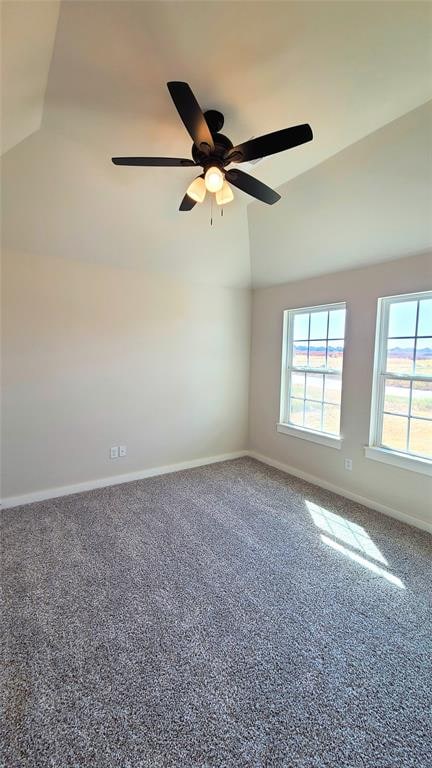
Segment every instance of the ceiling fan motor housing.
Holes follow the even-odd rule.
[[[222,168],[227,164],[224,160],[224,156],[226,151],[233,148],[232,142],[224,135],[219,132],[224,123],[224,115],[220,112],[216,110],[207,110],[204,114],[214,142],[214,150],[209,152],[204,146],[198,148],[195,143],[192,146],[192,156],[195,162],[205,167],[215,165]]]
[[[221,130],[224,124],[224,114],[217,110],[208,110],[204,112],[204,116],[211,133],[213,136]]]

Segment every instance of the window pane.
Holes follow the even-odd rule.
[[[409,415],[410,382],[406,381],[400,381],[392,379],[386,379],[385,386],[384,411],[402,414]]]
[[[331,403],[340,404],[341,400],[341,384],[342,386],[341,376],[337,375],[325,375],[325,380],[324,401]]]
[[[432,419],[432,382],[413,382],[411,409],[411,416],[418,416]]]
[[[344,337],[345,325],[345,316],[346,312],[345,309],[339,309],[330,311],[329,324],[329,338],[334,339]]]
[[[407,432],[408,418],[397,416],[384,415],[383,420],[382,445],[389,448],[400,451],[406,451],[407,447]]]
[[[322,406],[318,403],[312,402],[305,400],[305,415],[304,426],[308,428],[320,431],[321,429],[321,412]]]
[[[345,307],[342,303],[341,310],[331,305],[314,310],[305,309],[285,311],[284,317],[289,319],[289,332],[286,339],[292,346],[284,350],[284,364],[288,367],[282,372],[284,385],[281,397],[281,417],[291,424],[297,426],[338,435],[339,431],[342,379],[341,375],[344,343],[343,339],[345,320]],[[331,359],[334,373],[330,376],[325,372],[328,365],[328,333],[331,321],[332,340]],[[326,425],[323,430],[323,406],[324,394],[328,399],[328,406],[325,412]],[[288,387],[284,378],[288,373],[290,377]]]
[[[322,401],[323,393],[323,374],[312,374],[308,373],[306,377],[306,398],[313,400],[317,400]]]
[[[305,394],[304,392],[305,388],[305,373],[292,372],[291,377],[291,396],[294,397],[304,398]]]
[[[293,348],[293,365],[296,367],[306,366],[308,363],[308,347],[307,343],[299,342],[301,343],[294,343]]]
[[[340,410],[339,406],[335,405],[330,405],[324,404],[323,409],[323,431],[333,434],[339,434],[340,428]]]
[[[310,339],[319,340],[327,337],[327,322],[328,314],[327,310],[322,312],[317,312],[311,313],[310,334]]]
[[[328,352],[328,358],[327,367],[334,370],[342,371],[343,359],[344,342],[343,338],[338,340],[335,340],[329,343]]]
[[[309,352],[309,366],[313,368],[326,368],[326,340],[322,340],[314,341],[310,343]]]
[[[387,366],[386,370],[389,372],[411,375],[413,371],[414,339],[404,339],[398,338],[396,339],[389,339],[387,346]]]
[[[291,423],[302,426],[303,424],[303,417],[304,401],[299,399],[291,398],[290,403],[290,414],[289,419]]]
[[[396,302],[390,305],[389,324],[388,337],[406,337],[415,336],[416,319],[417,309],[417,302],[415,299],[414,301]]]
[[[418,332],[417,332],[419,336],[432,336],[432,299],[425,299],[420,301],[419,311]]]
[[[416,359],[415,370],[416,375],[427,376],[432,376],[432,338],[425,338],[421,339],[417,339]]]
[[[294,315],[294,323],[293,340],[308,340],[309,320],[309,312],[304,314],[298,314]]]
[[[413,418],[415,419],[411,419],[410,428],[409,451],[432,459],[432,421],[421,420]]]

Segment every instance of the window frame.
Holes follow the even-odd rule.
[[[342,413],[342,393],[339,407],[340,411],[340,419],[339,434],[328,433],[320,430],[316,430],[289,422],[289,414],[291,395],[291,371],[340,376],[342,391],[343,367],[345,356],[345,345],[347,310],[347,305],[345,301],[340,301],[309,307],[301,307],[283,310],[283,323],[281,369],[280,407],[279,414],[279,420],[276,427],[278,432],[307,440],[333,448],[340,449],[342,444],[343,437],[341,433]],[[328,338],[330,311],[345,309],[345,323],[343,340],[344,350],[341,371],[330,371],[317,368],[312,370],[309,366],[293,366],[294,338],[294,319],[297,314],[302,314],[328,311],[326,344],[330,339]],[[326,401],[319,401],[323,404]]]
[[[414,338],[415,346],[414,361],[418,338],[429,338],[429,336],[417,336],[420,300],[432,299],[432,290],[417,292],[384,297],[378,299],[377,310],[373,374],[369,439],[369,445],[365,447],[365,454],[367,458],[424,474],[432,474],[432,459],[412,453],[396,450],[382,444],[382,436],[386,379],[393,379],[412,382],[421,381],[432,383],[432,377],[417,375],[413,371],[412,375],[387,371],[387,351],[390,308],[392,304],[413,301],[418,301],[417,308],[415,332],[415,337],[410,336],[398,338]],[[409,446],[410,412],[409,408],[407,442]],[[410,392],[410,408],[411,408],[412,386]]]

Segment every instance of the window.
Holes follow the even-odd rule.
[[[379,299],[378,311],[371,423],[370,446],[365,452],[368,457],[429,473],[432,463],[432,291]]]
[[[340,419],[344,341],[346,307],[344,303],[284,311],[284,317],[280,420],[278,431],[309,439],[335,447],[340,447]]]

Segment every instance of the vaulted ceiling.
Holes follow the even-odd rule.
[[[48,76],[55,39],[60,6],[60,1],[34,2],[1,2],[1,9],[1,87],[1,154],[8,151],[41,127]]]
[[[350,266],[354,268],[432,250],[432,100],[393,121],[280,187],[281,202],[267,210],[256,202],[249,206],[250,248],[253,284],[257,286],[270,285],[340,270]]]
[[[7,247],[71,258],[86,259],[178,273],[194,279],[246,285],[250,278],[249,237],[247,209],[250,199],[240,192],[211,229],[209,205],[196,206],[192,213],[180,214],[177,207],[193,174],[188,168],[164,169],[118,168],[110,164],[110,156],[134,154],[189,156],[191,143],[165,88],[170,78],[190,82],[203,108],[219,108],[225,115],[224,131],[234,143],[296,123],[311,122],[315,141],[295,150],[263,160],[253,167],[253,174],[272,186],[282,186],[428,101],[432,96],[431,4],[419,2],[285,2],[62,2],[54,39],[57,2],[3,3],[6,66],[3,70],[3,92],[23,94],[4,111],[4,133],[11,148],[4,157],[4,241]],[[37,41],[11,33],[11,17],[21,12],[26,30],[38,30]],[[36,87],[32,80],[37,68],[27,51],[45,48],[45,67],[39,67]],[[261,248],[251,263],[259,273],[272,250]],[[375,260],[387,257],[389,245],[385,243],[374,251]],[[290,272],[274,270],[273,281],[290,279]],[[337,269],[351,266],[350,253],[337,261]],[[251,233],[256,205],[248,207]],[[41,128],[35,116],[37,104],[42,115]],[[271,209],[260,206],[260,219]],[[319,239],[309,247],[319,253]],[[412,230],[412,251],[418,247]],[[306,213],[308,194],[301,198]],[[26,102],[33,105],[33,111],[22,108]]]

